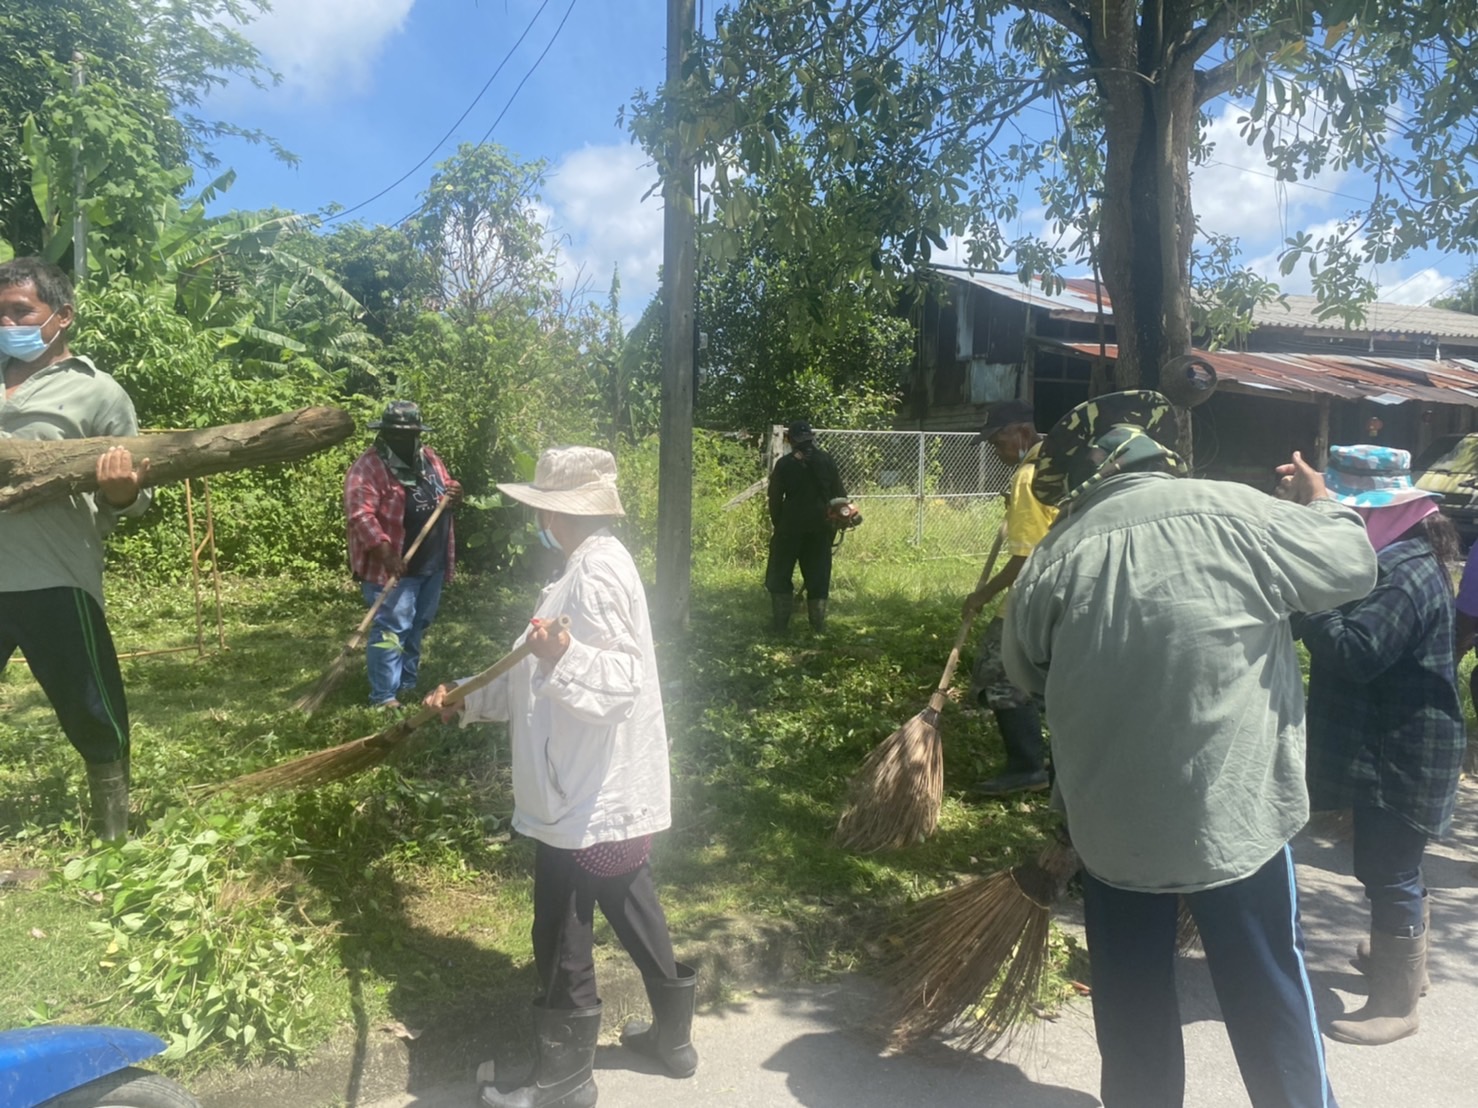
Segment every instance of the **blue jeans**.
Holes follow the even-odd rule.
[[[434,619],[438,609],[445,576],[439,571],[427,575],[401,578],[391,591],[373,620],[366,650],[371,704],[381,704],[396,698],[400,689],[414,687],[418,679],[423,635]],[[360,582],[367,607],[373,605],[384,586]]]
[[[1185,895],[1200,932],[1208,966],[1245,1087],[1254,1108],[1338,1108],[1326,1075],[1323,1050],[1304,960],[1291,853],[1286,846],[1256,873],[1231,884]],[[1106,1108],[1182,1108],[1185,1072],[1182,1034],[1175,980],[1177,895],[1125,891],[1083,874],[1083,893],[1095,1028],[1102,1059],[1100,1096]]]
[[[1389,935],[1413,936],[1421,933],[1423,918],[1422,900],[1425,894],[1422,880],[1421,863],[1428,837],[1397,816],[1381,808],[1357,805],[1354,809],[1353,834],[1354,874],[1363,885],[1370,904],[1372,930]]]

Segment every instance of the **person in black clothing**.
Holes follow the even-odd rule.
[[[792,422],[786,436],[793,452],[779,459],[771,473],[768,488],[770,518],[774,527],[764,585],[771,595],[774,631],[785,631],[793,606],[793,572],[798,561],[807,597],[808,620],[814,632],[824,631],[832,563],[832,532],[826,517],[830,500],[847,497],[835,461],[815,445],[813,429],[806,420]]]

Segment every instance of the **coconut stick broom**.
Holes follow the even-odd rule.
[[[390,593],[400,581],[400,575],[391,575],[376,600],[333,662],[314,687],[293,703],[294,708],[310,715],[320,708],[349,672],[354,654],[362,647],[372,622]],[[403,563],[409,563],[448,505],[448,496],[442,495],[434,510],[403,556]]]
[[[988,876],[976,877],[916,904],[892,939],[898,953],[887,961],[883,974],[893,994],[883,1008],[891,1049],[904,1051],[953,1024],[963,1027],[962,1044],[966,1050],[989,1051],[1023,1024],[1026,1016],[1036,1010],[1048,964],[1051,909],[1081,865],[1065,829],[1060,828],[1056,836],[1030,861]],[[1188,954],[1198,943],[1198,932],[1185,899],[1178,904],[1176,944],[1179,953]]]
[[[988,876],[976,877],[916,904],[893,939],[898,952],[883,972],[893,994],[885,1009],[892,1050],[905,1050],[950,1025],[968,1020],[963,1042],[967,1049],[988,1050],[1008,1035],[1036,1005],[1049,959],[1050,909],[1080,865],[1064,831],[1032,860]]]
[[[229,791],[247,794],[315,787],[350,777],[382,763],[418,728],[440,716],[441,710],[458,705],[471,693],[486,686],[509,671],[532,652],[532,645],[526,639],[484,671],[448,691],[442,709],[426,707],[374,734],[233,779],[208,791]],[[570,618],[563,615],[550,622],[559,630],[568,630]]]
[[[970,612],[964,618],[942,676],[926,707],[875,748],[851,781],[849,802],[836,827],[835,840],[844,848],[864,852],[905,846],[926,839],[937,827],[943,792],[943,756],[938,722],[964,645],[976,615]],[[991,578],[1005,535],[1005,525],[1002,521],[976,588],[982,588]]]

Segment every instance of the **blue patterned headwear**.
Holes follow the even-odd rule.
[[[1332,497],[1341,503],[1360,508],[1388,507],[1424,498],[1440,499],[1440,495],[1414,487],[1410,471],[1411,455],[1406,450],[1374,445],[1330,446],[1328,464],[1324,477],[1327,490]]]

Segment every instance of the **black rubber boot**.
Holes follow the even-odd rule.
[[[90,793],[93,834],[103,841],[109,843],[123,842],[127,837],[128,823],[129,772],[127,757],[108,763],[86,763]]]
[[[480,1102],[490,1108],[592,1108],[597,1102],[598,1091],[592,1072],[603,1007],[599,1003],[589,1008],[567,1010],[549,1009],[537,1003],[532,1008],[537,1053],[533,1071],[508,1092],[499,1091],[496,1084],[483,1086]]]
[[[994,710],[994,714],[1006,753],[1006,766],[1002,775],[975,784],[969,791],[976,796],[995,797],[1019,792],[1042,791],[1050,787],[1050,777],[1045,767],[1045,753],[1039,712],[1033,703],[1018,707]]]
[[[812,631],[819,634],[824,632],[826,621],[828,600],[808,600],[807,605],[808,618]]]
[[[790,594],[771,593],[772,621],[772,630],[777,633],[783,633],[787,630],[793,607],[793,600]]]
[[[691,1030],[695,1004],[697,977],[695,968],[682,963],[676,963],[677,978],[645,978],[645,984],[653,1016],[652,1022],[629,1021],[621,1034],[621,1043],[636,1052],[656,1060],[674,1077],[689,1078],[697,1069],[698,1055],[691,1041]]]

